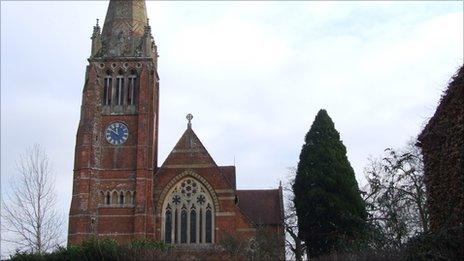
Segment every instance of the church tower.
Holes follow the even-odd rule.
[[[78,243],[88,236],[110,236],[121,242],[126,242],[137,237],[154,237],[153,180],[153,174],[157,169],[159,88],[159,80],[157,72],[157,51],[147,16],[145,1],[124,1],[110,0],[102,31],[97,21],[91,39],[91,53],[86,70],[82,100],[81,115],[76,138],[72,201],[70,210],[68,244]]]

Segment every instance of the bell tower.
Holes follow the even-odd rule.
[[[137,237],[154,237],[153,176],[157,168],[159,87],[157,68],[158,54],[147,16],[145,1],[141,0],[128,1],[110,0],[102,31],[97,19],[91,39],[91,52],[86,71],[82,100],[81,113],[76,140],[72,199],[69,217],[68,244],[78,243],[90,236],[110,236],[121,242],[125,242]]]

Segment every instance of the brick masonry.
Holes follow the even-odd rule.
[[[252,236],[258,225],[265,225],[278,233],[284,234],[282,219],[283,215],[282,190],[262,191],[261,203],[273,205],[273,213],[254,213],[240,208],[237,201],[253,201],[253,198],[237,198],[235,166],[218,166],[208,152],[192,129],[190,124],[164,163],[159,168],[157,160],[159,99],[159,79],[157,71],[158,52],[147,21],[144,1],[111,1],[102,35],[97,23],[92,36],[92,53],[87,67],[82,99],[81,116],[76,138],[73,190],[69,219],[68,244],[76,244],[90,236],[109,236],[123,243],[136,238],[150,238],[161,241],[162,205],[170,188],[183,178],[188,177],[194,178],[206,188],[212,197],[214,205],[214,242],[218,243],[225,234],[240,234],[248,237]],[[116,108],[116,106],[103,106],[104,79],[108,74],[113,76],[113,81],[118,74],[127,75],[135,73],[138,77],[138,85],[135,108]],[[128,139],[121,145],[111,145],[105,138],[106,127],[114,122],[123,122],[129,129]],[[114,196],[109,205],[106,201],[106,193],[112,195],[121,191],[130,195],[121,204]],[[265,224],[258,224],[254,221],[262,219],[252,215],[270,215],[275,218],[267,220]],[[129,49],[112,50],[127,45]],[[117,35],[128,35],[134,37],[122,38]]]

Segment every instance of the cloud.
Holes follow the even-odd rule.
[[[186,127],[185,115],[190,112],[194,115],[193,128],[218,164],[237,166],[238,188],[275,188],[279,180],[285,178],[289,167],[296,166],[304,137],[319,109],[326,108],[340,133],[359,183],[363,184],[363,170],[369,155],[379,155],[387,147],[402,147],[409,138],[417,135],[424,122],[433,114],[442,91],[455,71],[463,62],[463,4],[458,2],[200,2],[147,2],[152,29],[159,49],[160,107],[159,165],[163,162]],[[2,3],[1,25],[2,31],[1,161],[2,193],[8,190],[7,182],[15,178],[15,161],[20,153],[35,142],[41,143],[47,150],[57,175],[60,208],[66,215],[70,203],[75,140],[79,115],[85,68],[90,51],[90,35],[96,18],[103,20],[108,2],[29,2],[9,1]]]

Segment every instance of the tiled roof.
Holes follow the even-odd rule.
[[[238,199],[238,206],[248,218],[249,218],[257,225],[281,225],[282,223],[283,211],[282,207],[281,194],[278,188],[271,190],[237,190],[236,192]]]

